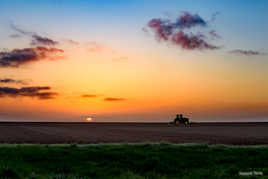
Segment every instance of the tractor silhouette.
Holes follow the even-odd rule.
[[[183,117],[183,115],[181,114],[177,114],[176,117],[173,122],[175,125],[178,125],[182,124],[187,125],[189,124],[189,118]]]

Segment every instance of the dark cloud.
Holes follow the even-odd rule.
[[[184,14],[177,19],[174,25],[175,25],[175,27],[183,29],[184,28],[190,28],[196,26],[207,26],[207,22],[197,14],[192,14],[188,12],[184,12]]]
[[[47,53],[45,52],[50,53],[64,53],[64,50],[57,48],[49,48],[41,46],[39,46],[35,48],[36,50],[42,53]]]
[[[245,50],[238,49],[230,51],[231,54],[245,55],[248,56],[261,55],[265,55],[265,53],[257,51],[251,50]]]
[[[182,31],[178,31],[177,33],[173,35],[171,40],[173,44],[180,46],[181,46],[181,48],[189,50],[200,49],[200,50],[205,49],[209,49],[214,50],[212,49],[216,49],[220,48],[216,46],[210,44],[204,40],[203,35],[187,34]]]
[[[21,97],[31,97],[41,99],[51,99],[56,98],[54,97],[58,95],[58,93],[54,92],[47,91],[51,89],[49,86],[34,86],[32,87],[12,88],[8,87],[0,87],[0,97],[14,97],[12,98]],[[44,91],[46,92],[43,92]]]
[[[64,52],[62,49],[54,48],[48,48],[40,46],[39,46],[35,48],[33,48],[15,49],[11,51],[7,52],[6,51],[2,52],[0,52],[0,67],[18,67],[24,64],[45,59],[57,59],[61,57],[63,57],[58,55]]]
[[[123,98],[118,98],[108,97],[103,99],[106,101],[123,101],[127,99]]]
[[[33,45],[57,45],[58,43],[58,42],[53,40],[46,37],[42,37],[38,35],[33,35],[32,37],[33,39],[31,43]]]
[[[83,94],[85,95],[81,95],[81,97],[86,98],[94,98],[98,96],[94,94]]]
[[[0,83],[13,83],[26,85],[28,83],[26,81],[22,80],[17,80],[9,78],[3,78],[5,79],[0,79]]]
[[[167,19],[155,18],[149,21],[148,26],[149,27],[155,30],[156,36],[158,40],[168,40],[169,38],[173,33],[175,31],[179,29],[188,29],[195,26],[207,26],[207,24],[205,20],[201,18],[198,14],[191,14],[187,12],[184,12],[184,14],[178,18],[175,22],[171,22],[171,20]]]
[[[34,32],[32,32],[26,31],[20,28],[12,23],[11,22],[10,26],[12,29],[19,33],[23,35],[29,36],[33,39],[31,43],[31,45],[49,45],[47,46],[51,45],[54,46],[52,45],[56,45],[60,42],[58,42],[46,37],[43,37],[39,35]]]
[[[174,21],[167,19],[155,18],[149,21],[147,25],[147,27],[153,31],[157,40],[160,41],[166,41],[179,46],[182,48],[190,50],[199,49],[209,49],[211,50],[220,48],[216,46],[211,44],[207,41],[206,34],[189,32],[189,28],[190,29],[197,26],[206,27],[208,27],[208,23],[202,18],[197,14],[192,14],[188,12],[184,12],[183,14]],[[213,30],[212,29],[208,35],[212,36],[215,40],[216,37],[221,37]],[[148,32],[147,28],[143,28],[143,31]]]
[[[149,27],[154,30],[157,40],[162,40],[166,41],[170,39],[169,38],[172,34],[174,30],[174,28],[172,24],[171,24],[169,20],[155,19],[153,19],[149,21],[148,26]]]

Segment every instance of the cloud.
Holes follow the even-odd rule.
[[[23,35],[29,36],[33,39],[31,43],[31,45],[46,45],[51,46],[56,45],[60,42],[58,42],[46,37],[43,37],[39,35],[34,32],[26,31],[20,28],[12,23],[11,22],[10,26],[12,29],[19,33]],[[13,38],[16,38],[14,35]]]
[[[34,86],[32,87],[12,88],[8,87],[0,87],[0,97],[14,97],[12,98],[21,97],[29,97],[41,99],[51,99],[56,98],[54,97],[58,95],[58,93],[54,92],[47,91],[51,89],[49,86]],[[42,91],[46,90],[45,91],[45,92]]]
[[[109,102],[114,101],[123,101],[127,99],[123,98],[118,98],[108,97],[103,99],[106,101],[111,101]]]
[[[158,39],[156,40],[162,40],[166,41],[170,39],[169,38],[172,34],[174,30],[174,28],[172,24],[171,24],[169,20],[155,19],[153,19],[149,21],[147,25],[149,25],[147,26],[154,30],[156,38]]]
[[[197,14],[192,14],[188,12],[184,12],[182,16],[179,17],[176,21],[174,25],[176,25],[174,26],[182,29],[185,28],[190,28],[196,26],[207,26],[207,22]]]
[[[208,22],[206,21],[201,17],[197,14],[192,14],[188,12],[185,12],[174,21],[168,19],[154,18],[150,20],[147,24],[148,28],[153,31],[157,40],[160,41],[172,42],[172,44],[177,45],[184,49],[190,50],[199,49],[199,50],[206,49],[214,50],[220,48],[216,46],[211,44],[207,41],[207,37],[208,35],[213,37],[213,39],[216,39],[216,37],[220,37],[216,32],[215,30],[211,30],[210,33],[207,34],[199,32],[198,33],[194,33],[189,30],[193,28],[194,27],[208,27]],[[143,31],[148,32],[147,28],[143,28]]]
[[[265,53],[257,51],[251,50],[247,50],[235,49],[237,50],[233,50],[228,53],[242,55],[248,56],[263,55],[267,55]]]
[[[35,33],[31,32],[30,32],[23,30],[17,26],[12,23],[11,22],[10,26],[13,30],[21,34],[26,35],[32,35]]]
[[[66,42],[72,45],[80,45],[80,43],[76,41],[72,40],[66,40]]]
[[[26,81],[22,80],[17,80],[9,78],[3,78],[5,79],[0,79],[0,83],[12,83],[21,84],[25,85],[28,84]]]
[[[18,67],[24,64],[30,63],[32,62],[41,60],[46,59],[56,59],[61,58],[63,57],[58,55],[58,54],[62,54],[64,52],[62,49],[54,48],[48,48],[40,46],[33,48],[15,49],[11,51],[7,52],[6,51],[2,52],[0,52],[0,67]]]
[[[148,23],[148,27],[155,30],[156,36],[158,40],[163,40],[167,41],[169,38],[174,32],[175,31],[179,29],[187,29],[191,28],[195,26],[207,26],[207,24],[205,20],[201,18],[198,14],[191,14],[187,12],[184,12],[183,15],[178,18],[175,22],[171,22],[171,20],[167,19],[155,18],[149,21]]]
[[[98,96],[94,94],[83,94],[85,95],[81,95],[81,97],[86,98],[94,98]]]
[[[214,50],[212,49],[216,49],[220,48],[216,46],[210,44],[204,40],[202,35],[196,34],[187,34],[182,31],[178,31],[177,33],[173,35],[171,40],[173,44],[180,46],[181,46],[181,48],[189,50],[200,49],[200,50],[205,49],[209,49]]]
[[[42,37],[38,35],[34,35],[31,37],[35,39],[31,42],[31,45],[57,45],[58,43],[58,42],[53,40],[46,37]]]

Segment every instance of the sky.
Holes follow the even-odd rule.
[[[268,12],[268,2],[264,0],[228,0],[224,1],[216,0],[131,0],[127,1],[119,0],[50,0],[42,1],[0,0],[0,121],[44,121],[85,122],[88,117],[92,118],[94,122],[164,122],[171,121],[177,113],[182,113],[193,121],[199,122],[204,121],[218,122],[227,121],[268,121],[268,26],[267,22]]]

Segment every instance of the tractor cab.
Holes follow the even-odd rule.
[[[181,114],[177,114],[175,119],[174,120],[174,124],[177,125],[182,124],[186,125],[189,124],[189,118],[183,117],[183,115]]]

